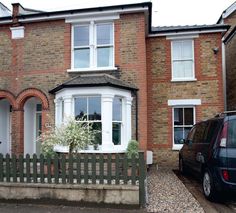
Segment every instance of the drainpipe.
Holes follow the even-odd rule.
[[[224,37],[223,36],[222,43],[222,70],[223,84],[223,88],[224,104],[224,109],[226,112],[227,108],[227,96],[226,81],[226,64],[225,59],[226,61],[225,52],[225,45],[223,41]]]

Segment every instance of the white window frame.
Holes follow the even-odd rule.
[[[173,144],[172,149],[175,150],[180,150],[182,148],[183,144],[175,144],[174,139],[174,129],[177,127],[183,128],[187,127],[185,128],[189,127],[193,127],[196,122],[196,111],[195,106],[191,105],[185,105],[183,106],[180,105],[172,107],[172,134],[173,132],[172,137]],[[174,122],[174,109],[176,108],[193,108],[193,125],[175,125]],[[183,116],[184,118],[184,113]]]
[[[56,95],[54,102],[55,102],[55,113],[56,125],[60,126],[63,122],[61,115],[62,110],[61,109],[62,104],[60,104],[63,99],[64,103],[64,118],[71,116],[74,116],[75,112],[74,111],[75,98],[83,96],[85,97],[90,96],[88,97],[95,96],[101,96],[101,112],[102,118],[101,116],[102,128],[102,144],[99,148],[99,150],[83,150],[80,152],[111,153],[121,153],[125,152],[132,134],[131,122],[131,118],[132,112],[131,113],[132,98],[131,91],[116,88],[108,87],[95,87],[85,88],[82,87],[78,88],[67,88],[58,92]],[[122,120],[121,141],[121,145],[114,145],[112,138],[112,126],[113,122],[112,118],[113,102],[115,96],[122,98]],[[109,141],[105,141],[107,137],[111,139]],[[65,118],[64,122],[66,122]],[[103,125],[106,123],[107,125]]]
[[[196,122],[196,106],[201,105],[201,99],[170,99],[172,100],[168,100],[168,106],[172,107],[172,140],[172,150],[179,150],[181,149],[183,145],[181,144],[175,144],[174,141],[174,108],[188,108],[193,107],[194,109],[194,125]]]
[[[171,80],[172,82],[185,81],[196,81],[197,79],[195,77],[195,63],[194,46],[194,39],[188,38],[184,39],[177,39],[171,40],[171,70],[172,80]],[[186,59],[181,59],[177,60],[173,58],[173,43],[176,42],[183,42],[186,41],[191,41],[192,43],[192,58]],[[193,76],[189,78],[190,77],[186,78],[174,78],[173,71],[174,73],[174,68],[173,63],[175,61],[192,61],[192,72]]]
[[[111,70],[118,70],[115,66],[115,41],[114,22],[112,21],[96,21],[98,22],[93,21],[89,21],[89,22],[82,23],[72,24],[71,29],[71,69],[67,70],[69,72],[88,71]],[[90,50],[90,66],[87,68],[75,68],[74,65],[74,27],[76,27],[77,26],[89,26],[89,46],[88,46]],[[101,45],[97,45],[97,25],[99,25],[100,24],[111,24],[112,26],[112,43],[108,45],[109,44]],[[111,66],[103,67],[97,67],[97,52],[98,46],[100,47],[104,46],[105,47],[112,47],[112,64]]]

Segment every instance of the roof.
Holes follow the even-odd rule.
[[[123,89],[130,90],[138,90],[137,87],[129,83],[127,83],[114,77],[114,76],[106,74],[84,74],[77,76],[61,84],[49,91],[49,93],[55,94],[57,92],[65,88],[85,87],[94,87],[109,86]]]
[[[0,2],[0,18],[3,17],[11,16],[11,12],[10,11],[5,5]]]
[[[230,5],[227,9],[223,11],[220,17],[217,22],[218,23],[216,24],[221,23],[222,19],[224,19],[231,15],[236,9],[236,0],[234,3]]]
[[[236,25],[226,37],[223,42],[226,44],[229,42],[230,42],[231,39],[235,36],[236,32]]]
[[[229,25],[219,24],[215,24],[211,25],[194,25],[176,26],[168,26],[156,27],[152,27],[152,33],[156,34],[161,33],[159,34],[166,33],[176,33],[181,32],[198,31],[206,31],[223,30],[228,30],[230,26]]]

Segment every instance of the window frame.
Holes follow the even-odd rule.
[[[76,23],[71,25],[71,69],[67,70],[69,72],[85,71],[104,70],[117,70],[117,68],[115,68],[115,36],[114,21],[87,21],[89,22],[80,23]],[[74,43],[74,28],[77,26],[89,26],[89,47],[88,45],[90,52],[90,60],[89,67],[85,68],[75,68],[75,63],[74,52],[75,48]],[[112,43],[104,45],[97,45],[97,25],[101,25],[102,24],[111,24],[112,28]],[[99,67],[97,65],[97,52],[99,47],[111,47],[112,49],[112,62],[111,66]],[[86,46],[81,46],[81,50],[82,49]]]
[[[175,128],[178,127],[185,128],[189,127],[193,127],[195,125],[196,121],[196,107],[192,105],[177,105],[172,107],[172,150],[180,150],[182,148],[183,144],[175,144],[174,135],[175,137],[174,132]],[[193,125],[174,125],[174,109],[177,108],[193,108]],[[183,112],[183,116],[184,118],[184,114]]]
[[[177,39],[171,40],[171,80],[172,82],[185,81],[196,81],[195,74],[195,65],[194,44],[194,39],[188,38],[184,39]],[[192,45],[192,59],[178,59],[180,60],[174,59],[173,52],[174,54],[174,48],[173,46],[174,42],[181,42],[183,43],[185,41],[191,41]],[[177,61],[181,62],[186,61],[191,61],[192,63],[192,77],[186,77],[174,78],[174,61]]]

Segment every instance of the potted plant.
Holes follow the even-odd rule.
[[[139,154],[139,146],[138,141],[134,140],[130,140],[127,147],[126,152],[127,156],[129,160],[133,158],[131,157],[138,158]],[[128,172],[127,170],[128,176],[131,176],[132,170],[132,165],[130,162],[128,165]],[[137,169],[136,171],[136,176],[137,174]]]

